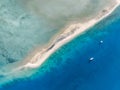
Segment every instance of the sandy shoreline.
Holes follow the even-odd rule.
[[[120,0],[116,0],[116,4],[112,5],[110,5],[112,6],[104,9],[105,10],[100,11],[100,14],[93,19],[86,22],[87,23],[83,23],[73,24],[71,25],[62,33],[55,39],[53,41],[51,44],[44,48],[39,52],[34,55],[29,61],[30,62],[26,62],[22,65],[20,65],[10,72],[11,73],[16,72],[14,71],[20,70],[26,68],[35,68],[40,67],[41,63],[42,65],[44,61],[45,63],[45,60],[59,48],[76,37],[81,34],[85,31],[89,29],[91,27],[92,27],[105,18],[111,14],[120,4]]]
[[[99,15],[94,19],[91,20],[86,23],[78,24],[74,24],[72,25],[67,29],[60,35],[59,36],[58,38],[54,40],[52,44],[46,48],[44,48],[40,51],[42,52],[37,53],[30,61],[31,62],[29,62],[23,66],[24,68],[28,67],[32,68],[36,68],[40,66],[47,58],[59,48],[65,44],[70,41],[74,38],[79,35],[83,32],[85,31],[99,22],[108,16],[120,5],[120,1],[118,0],[117,1],[116,5],[112,5],[111,7],[106,8],[100,12],[100,15]]]

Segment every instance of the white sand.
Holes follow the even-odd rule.
[[[104,12],[102,11],[100,15],[102,16],[99,18],[98,19],[99,15],[94,19],[91,20],[85,23],[75,24],[72,25],[59,36],[58,38],[62,36],[66,36],[66,37],[55,44],[55,46],[53,46],[50,50],[46,51],[48,48],[45,48],[36,54],[28,63],[23,66],[25,67],[36,68],[40,66],[47,58],[59,48],[65,44],[70,41],[74,38],[79,35],[83,32],[85,31],[99,22],[111,14],[120,4],[120,0],[116,0],[117,2],[117,4],[109,8],[103,9],[105,10]]]
[[[24,70],[26,68],[36,68],[41,66],[41,63],[42,65],[44,61],[45,63],[45,60],[59,48],[76,37],[77,36],[79,35],[90,28],[91,27],[92,27],[99,22],[111,14],[120,4],[120,0],[116,0],[116,4],[115,5],[111,5],[111,7],[106,8],[97,15],[99,16],[97,16],[93,19],[84,23],[80,24],[82,23],[74,24],[70,25],[63,33],[59,35],[57,39],[53,40],[53,42],[49,45],[47,46],[49,47],[44,48],[39,52],[35,54],[36,55],[32,57],[30,61],[29,59],[29,62],[25,62],[24,64],[18,65],[19,66],[14,69],[12,69],[12,71],[5,73],[8,74],[13,73],[19,70]],[[65,37],[63,38],[61,40],[61,37]],[[51,45],[55,45],[53,46],[51,48]]]

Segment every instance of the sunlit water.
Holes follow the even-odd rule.
[[[38,73],[37,73],[30,78],[25,78],[25,80],[18,79],[11,84],[5,85],[3,89],[2,87],[1,90],[120,90],[120,39],[120,6],[114,13],[107,18],[102,21],[98,24],[90,29],[90,30],[85,32],[85,33],[71,41],[71,42],[65,45],[58,50],[44,63],[40,69],[38,69]],[[94,60],[90,62],[89,59],[94,56]],[[102,39],[103,43],[99,43]]]

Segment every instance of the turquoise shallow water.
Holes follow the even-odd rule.
[[[33,50],[32,48],[38,46],[39,43],[40,47],[42,45],[49,41],[49,39],[54,32],[55,34],[55,31],[52,32],[52,30],[46,37],[42,37],[42,36],[45,32],[48,29],[43,25],[45,25],[45,21],[41,19],[42,20],[40,20],[26,11],[17,4],[15,0],[1,0],[0,3],[0,68],[3,65],[17,61],[23,59],[28,53],[29,52]],[[44,30],[42,33],[40,29],[42,29]],[[43,42],[40,41],[42,40]],[[48,27],[49,29],[49,26]]]
[[[72,24],[75,20],[76,22],[80,20],[80,21],[84,21],[84,19],[87,19],[96,16],[97,13],[107,5],[111,5],[110,4],[112,0],[73,0],[75,1],[71,0],[51,0],[51,2],[50,2],[47,0],[0,0],[0,67],[2,67],[7,64],[13,63],[17,61],[21,61],[24,59],[32,52],[38,47],[42,47],[48,43],[54,35],[57,35],[64,27],[72,22]],[[109,1],[109,3],[106,2]],[[97,4],[97,8],[96,6]]]
[[[120,90],[120,39],[120,6],[114,13],[107,18],[105,19],[95,26],[91,28],[91,29],[80,36],[76,38],[69,43],[65,45],[55,52],[42,66],[35,75],[30,78],[25,78],[24,80],[18,79],[14,82],[11,84],[6,85],[2,88],[0,90]],[[91,62],[89,62],[89,58],[90,58],[94,56],[94,60]],[[103,44],[100,43],[100,40],[103,40]]]

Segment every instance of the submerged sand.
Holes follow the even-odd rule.
[[[108,16],[120,5],[120,1],[118,0],[117,0],[115,4],[113,4],[109,7],[107,7],[100,11],[98,15],[94,18],[90,20],[83,23],[79,23],[70,25],[67,29],[64,30],[61,34],[56,37],[58,38],[53,39],[53,41],[48,45],[44,48],[43,48],[38,52],[36,52],[34,56],[28,60],[22,63],[19,63],[18,67],[10,72],[16,72],[14,71],[20,70],[26,68],[36,68],[40,67],[43,62],[45,62],[48,57],[52,54],[59,48],[65,44],[70,41],[77,36],[81,34],[87,30],[91,27],[93,26]]]

